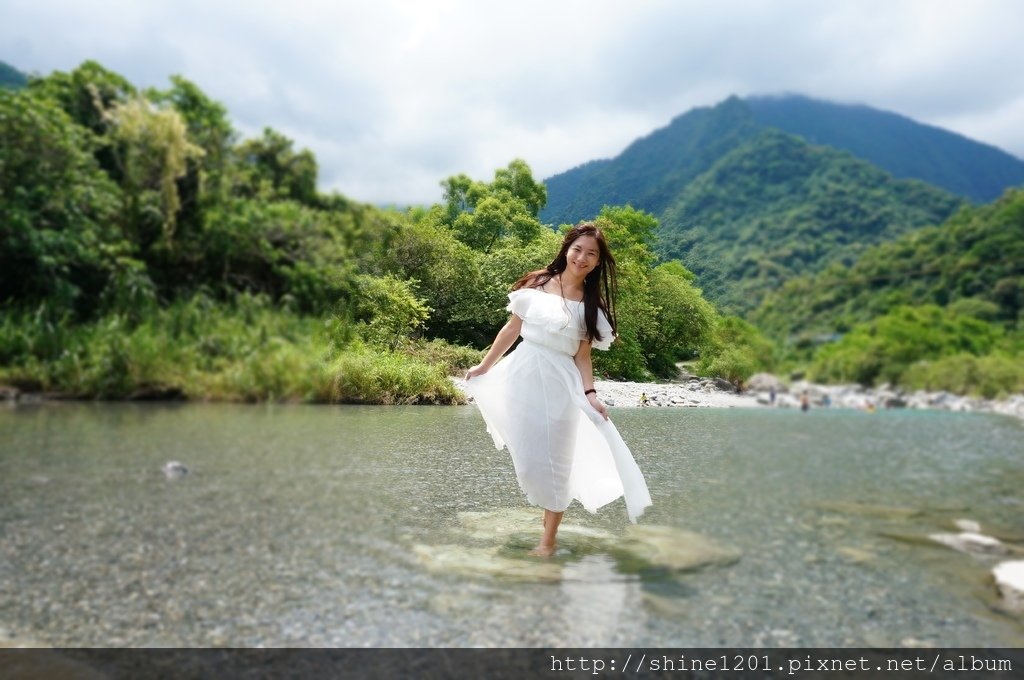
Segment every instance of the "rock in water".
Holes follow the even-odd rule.
[[[627,527],[625,537],[618,546],[620,550],[655,567],[665,568],[674,571],[688,571],[713,566],[726,566],[740,560],[741,554],[738,550],[722,545],[711,539],[693,532],[668,526],[650,525],[631,525]]]
[[[182,463],[178,461],[168,461],[162,468],[166,478],[171,480],[180,478],[185,476],[189,473],[189,469]]]
[[[954,525],[963,532],[980,533],[981,531],[981,525],[977,521],[966,519],[958,519],[954,521]]]
[[[486,576],[518,581],[532,581],[557,582],[562,580],[563,566],[555,561],[540,559],[512,558],[501,556],[499,547],[481,548],[450,544],[448,545],[414,545],[413,552],[430,572],[472,576]]]
[[[1010,610],[1017,612],[1024,612],[1024,560],[1001,562],[992,571],[996,586],[1006,605]]]
[[[997,539],[982,534],[964,531],[958,534],[944,533],[929,534],[929,539],[952,548],[956,550],[970,554],[1005,554],[1007,550],[1006,546]]]

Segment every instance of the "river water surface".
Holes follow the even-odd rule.
[[[1001,557],[961,553],[931,542],[928,534],[953,531],[953,520],[972,519],[1016,550],[1024,547],[1024,423],[1008,417],[909,411],[875,413],[744,409],[612,409],[612,416],[647,477],[655,504],[632,530],[621,499],[592,516],[575,503],[565,515],[559,553],[548,561],[524,556],[540,535],[540,510],[526,506],[506,452],[495,451],[473,407],[358,407],[59,403],[0,409],[0,637],[63,646],[891,646],[920,643],[947,646],[1021,646],[1024,621],[1000,610],[988,573]],[[161,469],[171,459],[186,464],[189,474],[170,480]]]

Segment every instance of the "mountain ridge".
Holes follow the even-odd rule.
[[[15,67],[3,61],[0,61],[0,87],[4,87],[14,89],[20,89],[25,87],[28,82],[28,76]]]
[[[962,198],[917,180],[897,179],[873,165],[842,150],[808,144],[800,138],[769,128],[721,158],[706,172],[689,184],[662,214],[658,251],[663,257],[678,259],[696,275],[707,296],[734,314],[751,311],[768,291],[774,290],[793,277],[816,272],[834,262],[851,263],[867,247],[895,238],[917,228],[940,223],[966,202]]]
[[[539,217],[549,224],[572,223],[595,216],[603,204],[628,204],[656,215],[668,205],[662,194],[680,186],[666,178],[650,180],[646,171],[653,167],[711,167],[707,159],[686,159],[678,157],[687,152],[716,153],[711,145],[693,144],[708,140],[706,134],[711,119],[739,126],[725,132],[739,133],[748,139],[754,128],[772,127],[805,139],[809,143],[842,149],[885,170],[898,179],[919,179],[981,204],[995,200],[1009,188],[1024,185],[1024,161],[999,148],[935,126],[921,123],[901,114],[878,109],[865,104],[842,104],[795,94],[730,97],[712,106],[696,107],[673,118],[668,124],[636,139],[615,157],[588,161],[543,180],[548,188],[548,203]],[[671,153],[675,158],[639,161],[637,155]],[[638,176],[620,169],[622,165],[645,168]],[[724,138],[718,157],[734,147]],[[698,174],[678,173],[674,180],[691,179]]]
[[[744,100],[757,122],[805,138],[808,142],[843,149],[882,168],[897,178],[919,179],[980,203],[990,202],[1000,197],[1008,187],[1024,184],[1024,161],[997,147],[940,127],[920,122],[901,114],[861,104],[843,104],[814,99],[803,95],[791,94],[748,97]]]
[[[713,106],[694,108],[630,144],[615,158],[593,161],[547,179],[548,203],[540,217],[548,224],[573,223],[596,216],[604,205],[630,205],[658,218],[658,252],[664,257],[678,259],[696,274],[709,299],[740,315],[753,311],[763,297],[793,277],[809,275],[836,261],[849,266],[863,249],[921,227],[942,224],[958,208],[988,191],[1003,191],[1024,182],[1024,163],[1001,151],[901,116],[859,105],[834,104],[793,95],[742,99],[733,96]]]

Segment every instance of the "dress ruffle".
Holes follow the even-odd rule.
[[[525,322],[546,332],[570,338],[578,342],[586,338],[585,326],[582,321],[584,305],[580,302],[568,300],[557,295],[531,288],[523,288],[509,293],[509,303],[505,309]],[[615,337],[604,310],[598,309],[597,327],[602,339],[592,341],[592,348],[600,350],[608,350]]]

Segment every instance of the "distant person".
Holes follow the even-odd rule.
[[[769,394],[770,404],[774,406],[776,402],[776,395],[777,397],[776,387],[773,385],[770,386]]]
[[[806,388],[802,393],[800,399],[800,407],[803,412],[807,412],[810,407],[810,403],[809,394]]]
[[[649,406],[649,399],[646,394],[645,392],[642,392],[640,396],[639,401],[641,406]]]
[[[630,451],[610,419],[593,386],[592,349],[608,350],[614,338],[615,263],[603,233],[592,223],[583,222],[568,231],[554,260],[544,269],[528,273],[513,285],[507,309],[512,314],[481,363],[467,370],[465,391],[474,398],[497,448],[508,446],[519,482],[529,501],[544,508],[543,536],[530,555],[549,556],[555,552],[557,530],[568,505],[575,498],[591,512],[623,495],[630,520],[635,521],[652,502],[646,483]],[[520,335],[524,339],[504,360],[498,361]]]

